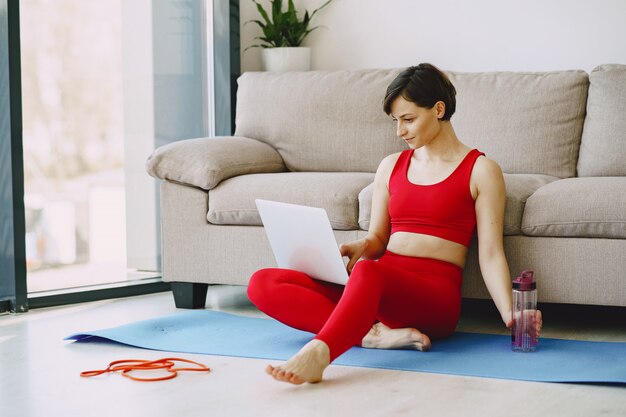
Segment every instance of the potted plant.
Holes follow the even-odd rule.
[[[262,47],[262,59],[266,71],[305,71],[310,69],[310,48],[301,46],[302,42],[311,32],[319,27],[309,28],[310,22],[316,13],[334,0],[328,0],[310,14],[306,9],[303,19],[299,18],[292,0],[288,0],[287,10],[283,12],[283,0],[269,0],[271,8],[269,13],[255,0],[251,0],[255,3],[262,20],[252,20],[246,23],[255,22],[261,29],[264,35],[254,38],[262,41],[262,43],[253,45],[245,49],[257,47]]]

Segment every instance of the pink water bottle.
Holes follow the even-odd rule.
[[[537,306],[537,299],[536,284],[533,271],[526,270],[521,273],[521,275],[513,280],[513,316],[512,339],[512,350],[516,352],[531,352],[535,351],[538,343],[538,339],[536,331],[535,321]]]

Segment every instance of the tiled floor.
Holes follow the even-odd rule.
[[[20,316],[0,315],[0,416],[22,417],[57,416],[233,416],[418,416],[585,416],[626,416],[626,386],[538,383],[335,366],[331,366],[325,373],[325,382],[313,385],[293,386],[273,381],[262,372],[267,360],[246,359],[200,355],[183,356],[205,363],[214,370],[209,374],[184,374],[168,382],[140,383],[114,375],[89,379],[79,378],[80,371],[103,367],[114,359],[127,358],[157,359],[168,354],[112,344],[78,345],[63,341],[63,337],[75,332],[112,326],[172,313],[176,310],[170,293],[159,294],[32,311]],[[626,321],[616,317],[625,310],[559,309],[546,307],[543,336],[612,341],[626,341]],[[262,314],[249,305],[241,288],[212,287],[206,307],[237,313],[258,316]],[[459,330],[506,333],[494,312],[482,304],[465,309]]]

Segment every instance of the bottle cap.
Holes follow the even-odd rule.
[[[534,282],[534,272],[530,270],[524,270],[518,277],[513,280],[513,289],[523,291],[528,291],[536,289],[536,282]]]

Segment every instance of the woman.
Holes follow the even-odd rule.
[[[431,347],[431,340],[448,336],[454,332],[460,315],[462,273],[471,239],[477,229],[481,273],[506,327],[512,327],[512,300],[510,276],[503,248],[503,225],[505,194],[503,175],[498,164],[460,142],[450,121],[455,109],[456,90],[445,74],[431,64],[421,64],[402,71],[387,88],[383,109],[397,124],[397,135],[407,143],[409,150],[390,155],[381,161],[375,176],[370,227],[366,238],[340,245],[341,254],[350,258],[347,267],[350,277],[345,287],[313,279],[298,271],[271,268],[258,271],[251,278],[247,293],[253,303],[267,314],[290,326],[317,334],[314,338],[282,366],[267,366],[266,371],[276,379],[296,384],[321,381],[324,370],[333,360],[354,345],[370,348],[405,348],[426,351]],[[538,335],[542,325],[540,312],[535,319]]]

